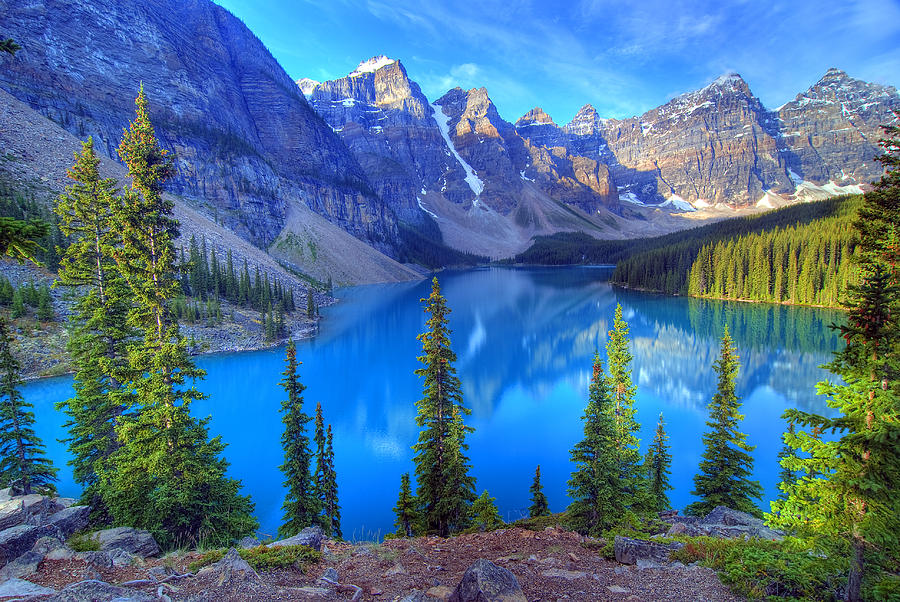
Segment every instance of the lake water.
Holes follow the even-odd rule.
[[[568,503],[566,483],[572,469],[568,452],[582,436],[581,416],[585,405],[594,349],[602,349],[618,302],[631,329],[634,382],[639,386],[636,404],[643,452],[651,439],[659,412],[665,414],[673,458],[671,499],[677,509],[691,502],[692,479],[701,455],[707,403],[716,389],[712,364],[718,353],[723,326],[727,323],[742,359],[737,393],[743,398],[744,430],[755,447],[755,475],[765,488],[764,510],[777,494],[777,456],[784,427],[779,415],[790,406],[826,412],[825,400],[815,395],[815,383],[829,374],[819,366],[829,361],[840,340],[827,326],[842,317],[839,312],[804,308],[675,298],[618,289],[607,284],[611,268],[486,268],[438,275],[451,312],[452,341],[466,404],[471,408],[469,450],[478,492],[487,488],[507,520],[526,516],[534,468],[540,463],[544,489],[553,511],[562,511]],[[402,472],[413,471],[411,446],[417,438],[414,403],[421,395],[421,380],[414,375],[421,347],[415,336],[425,329],[421,299],[430,293],[430,281],[349,288],[336,292],[341,302],[324,310],[319,337],[297,344],[308,414],[321,401],[326,423],[332,423],[344,537],[356,539],[373,539],[393,530],[393,512]],[[223,436],[231,475],[243,481],[244,492],[252,495],[263,534],[274,535],[280,520],[283,497],[280,404],[284,392],[278,385],[284,365],[284,349],[206,356],[197,361],[209,374],[199,386],[210,398],[192,406],[198,415],[211,415],[210,431]],[[28,383],[22,392],[35,406],[38,431],[60,471],[59,487],[63,495],[78,495],[62,443],[64,417],[52,404],[71,395],[71,377],[61,377]]]

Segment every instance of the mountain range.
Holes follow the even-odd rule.
[[[320,83],[305,78],[294,83],[255,35],[238,19],[209,0],[122,2],[110,0],[48,0],[5,4],[1,36],[13,38],[23,48],[13,57],[0,58],[0,88],[81,139],[90,135],[112,159],[122,131],[133,115],[133,99],[142,84],[151,104],[151,116],[162,144],[174,153],[178,173],[169,191],[195,210],[272,255],[288,267],[323,279],[340,271],[339,283],[414,277],[397,262],[416,261],[412,248],[423,244],[503,258],[525,249],[535,235],[579,230],[604,239],[654,235],[693,225],[697,219],[730,216],[735,209],[759,209],[846,192],[857,192],[882,173],[874,159],[881,125],[894,122],[900,99],[896,88],[861,82],[834,68],[792,101],[774,110],[765,108],[738,74],[726,74],[701,90],[678,97],[642,115],[622,120],[604,119],[586,104],[569,124],[559,126],[538,107],[512,123],[501,118],[486,89],[453,89],[431,103],[398,60],[378,56],[363,62],[347,77]],[[365,252],[343,237],[345,233],[366,244]]]

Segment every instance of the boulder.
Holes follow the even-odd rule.
[[[270,546],[279,547],[301,545],[308,546],[320,552],[324,538],[324,532],[319,526],[304,528],[298,535],[269,544]]]
[[[326,569],[326,570],[320,578],[320,579],[328,582],[334,584],[339,584],[339,575],[337,571],[334,567],[330,567]]]
[[[28,581],[17,578],[13,578],[0,583],[0,597],[4,598],[11,597],[26,597],[48,595],[57,593],[57,590],[35,584]]]
[[[131,566],[137,564],[142,557],[118,548],[108,550],[81,552],[74,555],[78,558],[97,568],[109,568]]]
[[[685,545],[683,543],[677,542],[666,544],[644,540],[633,539],[616,535],[614,545],[615,557],[617,561],[622,564],[636,564],[639,559],[647,560],[662,563],[667,563],[671,552],[679,549]]]
[[[12,497],[11,488],[7,487],[8,488],[0,489],[0,502],[4,502],[9,501]]]
[[[783,533],[769,528],[765,525],[764,521],[747,513],[738,511],[722,506],[718,506],[697,524],[704,534],[720,537],[727,537],[732,538],[749,536],[772,540],[783,540]]]
[[[140,591],[116,586],[97,580],[86,580],[69,585],[50,598],[45,602],[110,602],[114,600],[118,602],[157,602],[157,597]]]
[[[516,578],[509,570],[497,566],[491,562],[484,559],[479,559],[467,569],[458,585],[449,598],[450,602],[527,602]]]
[[[735,510],[722,506],[718,506],[701,521],[705,524],[712,525],[741,526],[762,528],[765,527],[764,521],[747,513]]]
[[[423,592],[419,590],[414,590],[407,594],[400,599],[399,602],[432,602],[427,595]]]
[[[0,580],[25,577],[36,573],[40,562],[44,560],[44,555],[34,551],[28,551],[17,558],[0,569]]]
[[[254,569],[241,557],[235,548],[231,548],[221,560],[200,570],[198,576],[212,579],[215,587],[233,587],[249,583],[254,584],[261,584],[261,579]]]
[[[30,551],[36,542],[43,537],[49,536],[60,538],[59,530],[55,526],[49,525],[38,526],[26,525],[19,525],[0,532],[0,567],[14,560],[26,552]]]
[[[262,544],[256,537],[246,536],[240,540],[237,544],[241,549],[248,549],[256,547]]]
[[[42,518],[64,509],[61,505],[56,503],[50,498],[36,494],[21,496],[14,496],[6,501],[0,502],[0,530],[23,524],[42,524]]]
[[[101,551],[120,549],[144,558],[158,555],[161,551],[156,541],[149,532],[128,527],[119,527],[100,531],[91,535],[91,539],[99,543]]]
[[[47,517],[45,524],[57,526],[65,539],[73,534],[84,529],[88,526],[91,509],[89,506],[69,506]]]

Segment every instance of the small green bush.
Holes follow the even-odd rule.
[[[67,544],[74,552],[100,551],[100,544],[98,540],[91,538],[91,533],[85,532],[79,532],[74,534],[68,539]]]
[[[267,570],[308,564],[318,562],[321,558],[321,553],[307,546],[294,546],[268,547],[263,544],[254,548],[238,550],[239,555],[255,570]],[[200,558],[189,565],[189,569],[193,572],[219,561],[225,556],[227,549],[216,549],[204,553]]]
[[[567,514],[563,512],[544,516],[525,518],[520,519],[513,522],[508,525],[510,527],[517,527],[533,531],[542,531],[549,527],[564,527],[567,520]]]

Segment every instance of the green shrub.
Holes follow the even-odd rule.
[[[91,537],[92,534],[87,532],[79,532],[74,534],[68,539],[67,544],[74,552],[100,551],[100,545],[99,541]]]
[[[567,513],[563,512],[544,516],[523,518],[510,523],[509,527],[517,527],[533,531],[542,531],[549,527],[564,527],[568,519]]]
[[[263,544],[254,548],[238,550],[238,554],[252,567],[256,570],[266,570],[296,566],[302,567],[303,565],[318,562],[321,557],[321,553],[307,546],[294,546],[268,547]],[[193,572],[219,561],[225,556],[227,549],[215,549],[202,554],[200,558],[189,565],[189,569]]]

